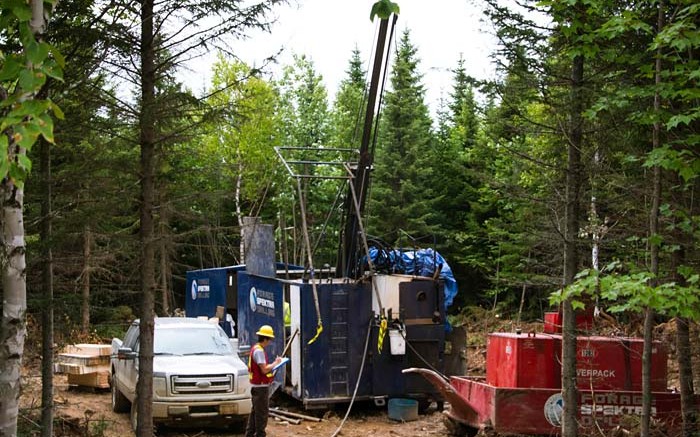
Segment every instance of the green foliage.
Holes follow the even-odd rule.
[[[373,4],[370,15],[370,20],[373,21],[375,16],[377,16],[381,19],[388,19],[392,13],[398,15],[400,11],[398,4],[393,2],[389,0],[380,0]]]
[[[30,2],[3,2],[0,12],[0,20],[6,33],[10,38],[19,40],[22,50],[15,53],[0,53],[1,66],[0,71],[0,84],[7,92],[7,97],[0,102],[0,166],[0,180],[9,177],[17,186],[22,186],[31,168],[31,162],[23,151],[29,151],[40,137],[53,144],[53,121],[48,113],[53,113],[54,117],[62,118],[62,111],[49,99],[39,99],[35,97],[46,83],[48,78],[62,81],[63,58],[55,48],[45,42],[37,40],[29,25],[32,15]]]
[[[93,437],[103,437],[106,433],[106,432],[110,427],[111,421],[107,420],[104,418],[98,418],[100,419],[92,420],[88,421],[89,429],[88,436]]]
[[[677,173],[687,184],[700,174],[700,164],[694,151],[700,143],[700,138],[696,133],[695,125],[700,119],[700,114],[696,102],[700,93],[697,80],[700,63],[692,53],[700,47],[700,34],[697,28],[698,10],[697,5],[681,2],[670,2],[676,10],[665,27],[659,33],[654,33],[652,24],[657,10],[640,8],[626,11],[622,16],[611,17],[596,30],[591,32],[594,38],[609,41],[628,41],[642,37],[639,51],[635,52],[633,57],[627,56],[623,59],[617,59],[620,64],[620,69],[611,73],[610,79],[622,84],[599,99],[589,112],[589,116],[596,116],[599,112],[608,113],[617,109],[631,109],[628,117],[630,121],[647,125],[659,122],[666,128],[665,144],[648,152],[645,167],[658,166]],[[639,105],[644,101],[651,102],[657,91],[662,99],[662,108],[657,112],[650,103]],[[655,56],[659,57],[661,67],[659,84],[653,84]],[[633,81],[620,80],[628,74],[630,61],[638,65],[637,73],[632,75]],[[614,62],[616,57],[610,56]]]
[[[365,80],[365,73],[362,68],[359,49],[355,48],[352,52],[346,76],[341,82],[335,98],[330,116],[329,131],[329,146],[343,148],[353,147],[359,149],[361,141],[366,103],[364,102]]]
[[[391,243],[404,239],[408,235],[410,240],[405,243],[409,248],[416,243],[410,239],[429,238],[423,241],[431,242],[435,233],[437,193],[431,191],[435,174],[430,152],[432,144],[431,120],[424,99],[425,92],[418,66],[417,49],[411,44],[409,31],[405,31],[399,43],[390,79],[392,90],[386,94],[386,103],[380,125],[379,142],[376,153],[376,165],[370,201],[370,232]]]
[[[323,151],[334,141],[341,141],[340,137],[332,138],[340,132],[340,127],[331,128],[331,123],[339,120],[330,114],[328,107],[328,95],[321,76],[316,70],[313,61],[304,55],[295,55],[293,64],[285,66],[282,77],[278,83],[280,98],[278,109],[281,145],[298,147],[306,150],[297,150],[288,155],[288,159],[311,162],[337,162],[337,154]],[[341,186],[338,180],[330,180],[313,177],[307,177],[302,180],[301,195],[297,187],[297,180],[289,179],[281,184],[282,195],[277,200],[276,204],[285,216],[285,223],[297,223],[297,241],[290,245],[296,247],[296,258],[303,265],[306,261],[301,229],[300,204],[299,196],[303,197],[308,231],[315,256],[317,268],[325,263],[335,264],[340,218],[337,207]],[[310,176],[345,176],[344,170],[338,166],[310,164],[294,168],[295,173]],[[340,147],[350,147],[349,143]]]
[[[595,196],[601,223],[607,216],[611,231],[601,243],[601,260],[623,259],[626,269],[594,274],[588,255],[590,240],[578,239],[583,273],[554,300],[568,297],[578,303],[604,292],[616,310],[636,311],[650,303],[664,314],[678,314],[696,305],[693,288],[697,281],[699,218],[695,197],[700,169],[698,154],[698,5],[673,0],[669,25],[657,36],[655,3],[586,0],[526,2],[520,11],[489,0],[489,17],[502,44],[494,55],[500,70],[494,83],[478,83],[468,76],[464,59],[454,59],[453,84],[433,123],[425,101],[425,88],[416,51],[407,32],[398,45],[388,94],[384,97],[368,207],[368,232],[398,245],[436,245],[459,278],[461,304],[516,306],[523,289],[534,313],[561,282],[566,150],[571,58],[585,56],[583,175],[584,185],[579,199],[583,221],[585,207]],[[22,180],[37,160],[36,139],[54,141],[55,254],[60,308],[77,321],[76,279],[82,274],[82,231],[89,226],[96,236],[92,254],[93,317],[100,322],[123,317],[110,311],[119,303],[133,303],[138,291],[138,139],[134,129],[139,97],[124,102],[123,90],[131,76],[137,28],[109,27],[93,16],[90,2],[62,2],[62,25],[49,27],[50,44],[28,39],[26,2],[10,1],[0,17],[3,35],[13,36],[2,47],[0,82],[11,93],[1,106],[0,173]],[[265,222],[299,227],[298,194],[272,150],[273,146],[358,147],[362,126],[365,75],[358,50],[353,51],[331,110],[322,80],[309,57],[297,55],[281,76],[269,79],[244,64],[220,57],[208,95],[202,102],[171,79],[180,55],[198,51],[203,40],[235,27],[236,19],[221,25],[186,46],[159,51],[157,139],[160,235],[167,261],[172,262],[175,294],[181,300],[184,270],[234,263],[238,252],[237,215],[260,214]],[[314,181],[303,184],[313,242],[321,259],[332,264],[340,218],[337,198],[344,192],[337,182]],[[682,253],[685,284],[648,289],[646,270],[649,244],[661,244],[662,282],[674,277],[670,259]],[[649,172],[655,166],[663,169],[664,204],[658,234],[647,236]],[[27,183],[28,243],[32,255],[39,249],[39,183]],[[163,6],[173,16],[214,16],[204,3],[188,0]],[[30,256],[29,291],[38,295],[40,256]],[[251,25],[256,12],[229,2],[220,6]],[[372,14],[383,18],[397,12],[396,4],[385,0],[375,3]],[[107,72],[90,56],[106,52],[109,65],[122,63],[126,68]],[[650,150],[652,124],[660,122],[662,147]],[[661,84],[653,84],[656,50],[662,57]],[[53,100],[19,98],[48,87]],[[66,65],[51,44],[72,55]],[[25,147],[30,154],[10,159],[17,146]],[[652,110],[655,92],[661,95],[661,111]],[[58,104],[66,111],[66,120],[58,121]],[[312,171],[327,175],[334,170],[321,166]],[[109,335],[111,327],[97,327],[101,335]],[[529,12],[542,14],[546,27]],[[63,69],[67,85],[58,83]]]
[[[576,281],[561,291],[550,294],[550,304],[557,305],[568,299],[576,309],[584,309],[586,299],[598,296],[608,301],[611,305],[608,309],[612,312],[642,312],[647,308],[653,308],[657,313],[672,317],[685,317],[696,321],[700,312],[700,275],[687,267],[681,270],[688,275],[685,279],[687,285],[680,285],[675,282],[666,282],[656,286],[652,286],[653,275],[648,272],[641,272],[624,273],[620,272],[621,265],[618,261],[609,264],[600,272],[593,269],[587,269],[580,272],[576,277]]]
[[[211,97],[208,103],[222,113],[222,120],[217,119],[216,126],[204,139],[204,148],[202,158],[207,160],[213,173],[223,170],[223,176],[229,179],[227,185],[232,192],[238,177],[243,181],[240,194],[244,212],[263,199],[271,184],[279,181],[279,168],[273,148],[279,144],[279,120],[275,115],[277,98],[271,84],[259,77],[245,64],[238,62],[230,62],[220,56],[213,69],[214,73],[212,84],[213,89],[224,89]]]
[[[304,55],[294,55],[294,63],[284,68],[283,76],[278,85],[280,89],[283,121],[288,124],[281,131],[285,134],[282,143],[287,146],[313,147],[326,144],[328,140],[328,109],[327,92],[322,82],[322,76],[317,73],[313,61]]]

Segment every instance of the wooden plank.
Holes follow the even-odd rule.
[[[86,356],[109,356],[111,353],[111,344],[74,344],[72,345],[67,345],[64,351],[65,354],[77,355]]]
[[[102,372],[97,372],[85,374],[68,374],[68,384],[75,385],[99,388],[109,388],[109,371],[104,371]]]
[[[111,350],[111,345],[101,344],[75,344],[66,346],[64,353],[58,354],[54,367],[54,372],[59,373],[65,373],[71,375],[82,375],[100,372],[108,371],[109,367]]]
[[[92,366],[84,366],[79,364],[67,363],[61,363],[59,362],[54,364],[54,373],[79,374],[87,374],[92,373],[109,371],[109,363],[104,365]]]
[[[110,361],[110,355],[94,356],[87,355],[71,354],[62,353],[57,356],[56,362],[66,364],[87,366],[91,366],[108,365]]]

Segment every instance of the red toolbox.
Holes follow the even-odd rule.
[[[487,383],[496,387],[551,388],[559,388],[561,384],[561,367],[556,358],[560,355],[561,345],[561,336],[538,333],[517,334],[513,333],[491,333],[488,338],[487,350],[486,379]]]

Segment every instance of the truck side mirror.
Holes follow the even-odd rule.
[[[117,358],[119,359],[132,360],[136,358],[137,357],[137,353],[132,350],[131,348],[127,347],[120,347],[118,350],[117,354]]]

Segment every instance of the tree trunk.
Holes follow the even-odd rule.
[[[642,399],[643,397],[641,424],[640,437],[650,437],[650,432],[652,395],[651,390],[651,362],[653,342],[653,336],[654,316],[655,312],[653,308],[647,306],[644,322],[644,343],[642,357]]]
[[[566,178],[566,218],[565,241],[564,286],[573,283],[578,267],[578,251],[577,238],[579,231],[579,220],[580,208],[579,201],[581,182],[581,149],[583,144],[582,117],[582,97],[584,62],[583,56],[576,56],[572,62],[571,87],[571,104],[568,152],[568,162]],[[577,414],[578,410],[578,392],[576,384],[576,329],[575,312],[570,301],[566,300],[563,304],[562,375],[562,394],[564,405],[562,425],[562,437],[576,437],[578,432]]]
[[[53,437],[53,376],[54,332],[53,289],[52,224],[52,191],[51,168],[51,145],[46,141],[41,141],[40,157],[42,182],[43,187],[41,211],[42,220],[41,237],[42,258],[44,263],[42,275],[44,294],[42,313],[42,418],[41,422],[42,437]]]
[[[238,173],[236,178],[235,191],[234,195],[235,197],[236,216],[238,225],[242,236],[243,232],[243,215],[241,209],[241,194],[242,174],[243,170],[242,165],[242,157],[241,157],[240,148],[237,152],[238,164]],[[246,249],[244,239],[241,238],[239,246],[239,264],[246,264]]]
[[[679,369],[679,374],[681,398],[681,407],[683,418],[683,437],[693,437],[698,435],[697,418],[697,409],[694,397],[694,386],[692,368],[690,338],[689,319],[678,317],[676,320],[676,326],[677,330],[676,335],[677,357]]]
[[[161,263],[160,267],[161,273],[161,297],[162,309],[161,313],[164,317],[171,314],[169,292],[169,288],[170,268],[167,248],[165,236],[161,232],[160,239],[160,259]]]
[[[2,316],[0,324],[0,436],[15,436],[17,432],[17,423],[21,380],[20,375],[27,329],[26,324],[26,279],[25,238],[23,216],[23,201],[24,193],[22,184],[17,184],[10,178],[4,178],[0,184],[1,206],[0,215],[3,249],[1,255],[4,267],[2,271],[2,287],[3,293]],[[31,0],[32,15],[30,23],[31,32],[36,35],[41,33],[45,27],[43,4],[43,0]],[[26,151],[15,144],[10,137],[7,160],[15,160],[22,155],[26,155]]]
[[[83,242],[83,259],[84,265],[82,274],[81,319],[81,329],[83,334],[87,334],[90,326],[90,292],[91,270],[91,258],[92,236],[90,225],[86,224],[84,229]]]
[[[170,291],[171,268],[168,248],[170,240],[169,225],[169,212],[166,206],[166,201],[161,194],[159,213],[159,230],[160,271],[161,305],[161,314],[165,316],[170,315],[172,310],[171,306]]]
[[[141,105],[139,119],[141,154],[141,197],[140,220],[140,237],[142,249],[141,280],[141,290],[142,294],[140,322],[139,375],[137,387],[137,404],[138,422],[136,435],[140,437],[149,437],[153,435],[152,401],[153,381],[153,352],[155,284],[155,262],[153,213],[155,193],[154,164],[156,130],[155,125],[155,82],[156,84],[154,25],[153,13],[154,9],[154,0],[143,0],[141,11]]]
[[[4,250],[2,256],[6,263],[2,273],[3,304],[2,319],[2,327],[0,335],[0,436],[15,436],[17,432],[17,424],[20,390],[20,374],[26,335],[26,270],[23,213],[23,189],[14,184],[7,177],[2,184],[2,208],[0,217],[2,221]]]
[[[641,423],[641,437],[649,437],[650,429],[652,400],[651,385],[651,360],[653,344],[654,308],[648,307],[645,314],[644,329],[644,342],[642,358],[642,395],[643,399]],[[650,250],[650,270],[653,276],[650,286],[655,287],[659,285],[659,249],[658,234],[659,210],[661,199],[661,168],[657,164],[653,168],[652,191],[652,204],[650,214],[649,232]],[[661,84],[661,49],[659,48],[656,53],[655,70],[655,84],[657,88],[654,98],[654,112],[656,116],[660,117],[661,98],[657,87]],[[658,119],[653,123],[652,142],[652,149],[660,148],[660,135],[661,125]],[[657,31],[661,32],[664,26],[664,1],[660,0],[658,7]]]
[[[694,388],[692,358],[692,351],[690,339],[690,319],[681,316],[675,318],[676,334],[676,353],[678,365],[681,400],[681,408],[683,421],[682,430],[682,437],[693,437],[698,434],[697,423],[697,409],[694,397]],[[678,268],[683,265],[685,258],[685,245],[681,244],[679,249],[672,252],[672,264],[673,280],[680,285],[687,285],[683,276],[678,273]]]

